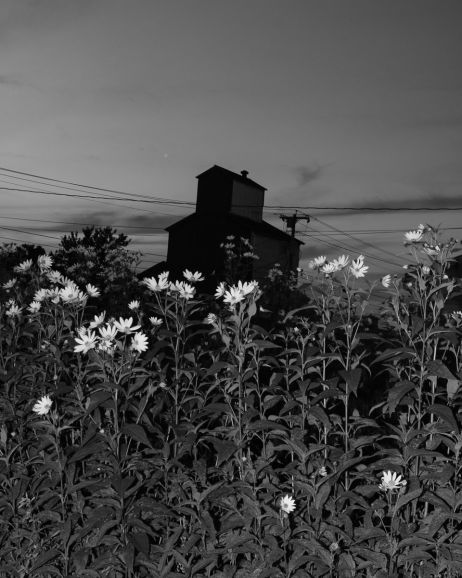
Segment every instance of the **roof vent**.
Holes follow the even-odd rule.
[[[249,173],[250,172],[246,170],[242,170],[241,172],[241,176],[244,178],[247,178]]]

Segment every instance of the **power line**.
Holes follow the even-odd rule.
[[[27,192],[40,194],[52,194],[64,196],[77,197],[90,199],[95,198],[109,200],[131,201],[154,204],[163,204],[179,206],[193,206],[196,202],[184,201],[177,199],[168,199],[164,197],[155,197],[108,188],[86,185],[80,183],[58,179],[21,171],[0,167],[0,171],[11,173],[11,178],[26,180],[24,177],[31,177],[34,179],[40,179],[40,183],[49,186],[56,186],[53,183],[75,187],[101,192],[112,194],[124,195],[131,198],[123,198],[77,195],[47,191],[41,191],[30,189],[23,189],[23,192]],[[399,207],[386,206],[382,207],[372,206],[333,206],[295,205],[267,205],[266,209],[308,210],[355,211],[383,212],[418,211],[458,211],[462,210],[462,206],[448,207],[413,207],[409,206]],[[239,205],[239,206],[251,208],[251,205]],[[41,181],[49,181],[43,183]]]
[[[313,217],[313,219],[321,224],[330,228],[338,233],[342,233],[353,240],[358,242],[358,241],[364,245],[379,251],[389,256],[396,257],[396,255],[369,242],[361,240],[356,238],[352,235],[333,226],[323,221],[316,217]]]
[[[25,218],[13,217],[1,215],[0,217],[1,219],[26,221],[46,223],[73,225],[85,226],[102,227],[108,226],[113,227],[125,228],[136,229],[142,229],[159,230],[163,231],[166,230],[162,227],[141,226],[129,225],[118,224],[104,225],[99,225],[91,223],[72,222],[68,222],[51,220],[39,219]]]
[[[48,235],[37,233],[31,233],[27,231],[19,229],[11,228],[3,226],[0,226],[0,229],[10,231],[17,232],[30,235],[42,237],[56,240],[60,241],[60,237],[56,237]]]
[[[0,239],[4,239],[12,241],[14,241],[13,245],[14,244],[18,244],[18,242],[24,244],[24,240],[13,238],[6,236],[0,236]],[[40,246],[42,246],[49,247],[55,249],[56,247],[55,245],[51,245],[46,243],[42,243],[41,241]]]
[[[0,167],[0,170],[8,173],[14,173],[14,175],[24,175],[28,177],[34,177],[34,179],[29,179],[18,176],[9,177],[31,182],[36,182],[50,186],[58,187],[70,190],[77,190],[83,188],[102,192],[127,195],[125,196],[138,197],[148,199],[167,200],[160,197],[155,197],[134,193],[127,192],[108,188],[99,187],[72,182],[49,177],[45,177],[30,173],[9,169],[4,167]],[[42,183],[41,180],[50,181],[46,183]],[[71,187],[64,187],[61,185],[71,185]],[[54,183],[59,183],[59,185],[52,184]],[[34,180],[35,179],[40,179],[40,181]]]
[[[324,239],[318,237],[318,236],[307,233],[299,233],[299,235],[309,237],[314,239],[322,243],[333,247],[338,248],[344,251],[352,251],[357,254],[361,253],[362,254],[369,259],[385,263],[392,266],[401,267],[401,265],[382,258],[371,255],[363,251],[358,251],[356,248],[350,247],[347,245],[341,245],[337,243],[333,243],[329,241],[325,241]],[[316,233],[317,231],[313,229]]]

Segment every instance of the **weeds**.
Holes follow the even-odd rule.
[[[185,280],[172,282],[167,273],[140,283],[139,299],[127,304],[127,317],[111,318],[108,311],[90,315],[91,301],[100,291],[91,285],[83,290],[53,270],[49,256],[22,263],[4,286],[0,309],[0,576],[11,577],[238,577],[454,577],[462,575],[462,470],[461,395],[461,312],[447,310],[459,287],[448,275],[457,242],[442,242],[434,228],[421,226],[404,237],[413,259],[402,279],[387,276],[370,284],[364,259],[342,256],[329,263],[321,256],[311,263],[307,306],[289,313],[269,330],[257,325],[262,288],[254,281],[232,279],[238,262],[212,298],[197,297],[202,275],[185,270]],[[389,297],[371,315],[371,304],[379,287]],[[254,257],[250,246],[243,246],[249,259]]]

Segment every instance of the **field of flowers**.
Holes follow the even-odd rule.
[[[266,327],[261,313],[262,289],[256,281],[220,282],[214,296],[201,295],[202,273],[185,271],[183,281],[170,280],[167,273],[140,281],[139,299],[127,303],[127,315],[118,319],[95,308],[100,290],[90,284],[83,288],[53,269],[52,257],[45,255],[17,266],[2,289],[0,303],[0,577],[148,578],[153,577],[281,578],[330,577],[462,577],[462,448],[461,343],[462,311],[448,306],[460,292],[460,282],[449,277],[451,260],[461,246],[454,240],[443,242],[433,228],[422,225],[404,236],[412,259],[401,277],[387,275],[372,283],[363,257],[314,258],[305,277],[307,304]],[[387,295],[379,305],[376,295]]]

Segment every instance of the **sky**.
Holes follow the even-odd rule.
[[[364,254],[372,275],[398,271],[409,259],[403,233],[423,223],[441,227],[444,237],[462,237],[462,124],[462,2],[456,0],[31,0],[2,0],[0,7],[0,207],[0,242],[37,243],[52,251],[61,235],[89,224],[114,227],[132,238],[131,248],[143,251],[142,269],[165,257],[168,237],[163,228],[194,211],[198,174],[217,164],[236,172],[248,169],[250,178],[267,188],[264,219],[284,230],[279,214],[293,214],[292,206],[311,218],[297,223],[297,237],[303,241],[301,266],[316,255]]]

